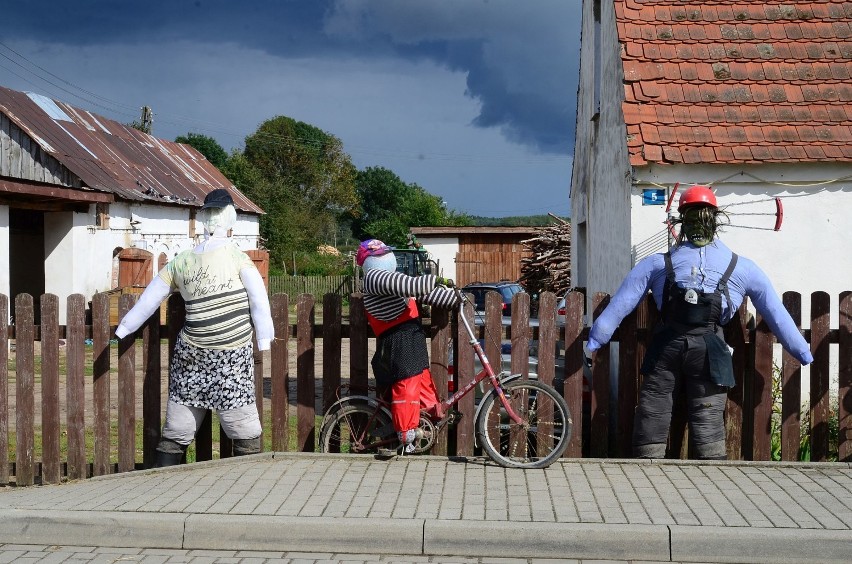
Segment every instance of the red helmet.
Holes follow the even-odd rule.
[[[694,185],[683,192],[680,198],[678,208],[678,212],[682,212],[687,207],[697,205],[703,205],[717,207],[717,199],[709,186],[699,185]]]

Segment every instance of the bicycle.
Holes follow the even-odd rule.
[[[453,407],[484,380],[491,385],[476,408],[475,425],[477,443],[492,460],[501,466],[517,468],[543,468],[549,466],[565,452],[571,436],[572,420],[568,406],[563,397],[552,387],[536,380],[523,379],[521,374],[495,373],[465,315],[460,315],[472,346],[483,367],[471,382],[441,403],[445,416],[438,421],[434,421],[422,410],[419,424],[423,436],[417,441],[414,453],[425,453],[434,446],[438,431],[457,420],[459,413]],[[320,434],[320,447],[322,452],[345,452],[361,454],[377,454],[388,449],[397,450],[400,445],[392,423],[390,405],[387,400],[363,395],[354,395],[341,398],[330,407],[323,419]],[[457,288],[453,288],[463,305],[469,300]]]

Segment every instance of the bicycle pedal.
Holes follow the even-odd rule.
[[[447,416],[447,425],[456,425],[460,421],[463,416],[463,413],[455,409],[451,409]]]
[[[383,460],[388,460],[394,458],[398,455],[398,449],[380,448],[377,449],[376,458]]]

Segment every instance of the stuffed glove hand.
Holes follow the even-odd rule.
[[[437,278],[436,276],[436,286],[444,286],[449,288],[454,287],[454,283],[452,279],[442,277],[438,276]]]

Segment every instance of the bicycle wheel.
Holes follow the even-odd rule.
[[[552,387],[534,380],[515,380],[502,387],[506,397],[515,413],[521,417],[521,423],[516,423],[511,419],[496,393],[491,393],[485,398],[476,423],[478,441],[488,456],[502,466],[521,468],[545,468],[561,456],[567,447],[571,436],[572,422],[567,402]]]
[[[382,409],[363,401],[354,401],[341,404],[338,408],[325,416],[321,429],[320,438],[320,444],[321,452],[329,453],[375,454],[379,448],[397,448],[398,440],[391,419]]]

